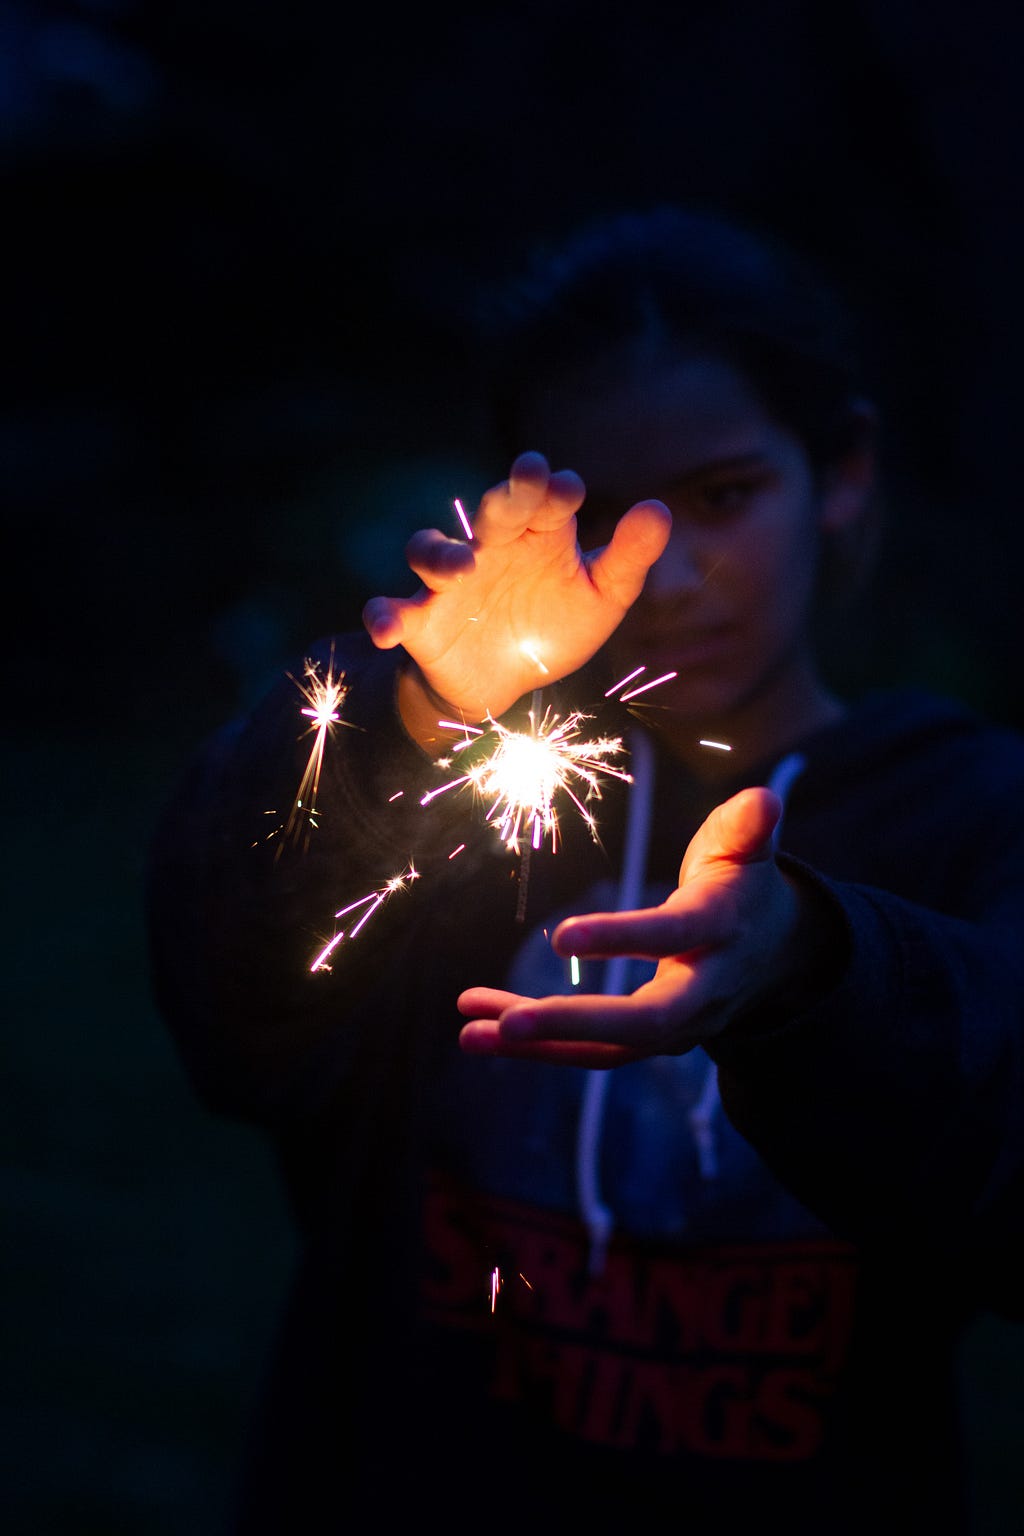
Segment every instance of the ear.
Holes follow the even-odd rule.
[[[878,420],[876,408],[868,401],[857,398],[851,401],[846,408],[840,434],[840,446],[824,475],[819,523],[825,532],[837,533],[851,528],[864,515],[874,486],[876,473]]]

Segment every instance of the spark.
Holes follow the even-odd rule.
[[[406,888],[421,876],[411,862],[404,871],[388,880],[384,885],[349,904],[335,913],[335,920],[361,910],[361,914],[350,929],[338,932],[321,950],[310,965],[311,973],[332,968],[327,963],[331,954],[345,938],[354,939],[369,919],[394,894]]]
[[[472,746],[479,749],[493,742],[486,754],[477,758],[465,772],[421,797],[420,804],[426,806],[440,795],[461,786],[470,786],[481,800],[491,802],[486,816],[510,851],[519,853],[524,840],[529,848],[539,848],[547,836],[553,851],[557,848],[559,825],[556,797],[563,795],[571,801],[597,842],[596,819],[587,802],[600,798],[602,781],[606,774],[631,784],[633,776],[610,760],[624,750],[621,737],[582,738],[582,723],[592,717],[578,710],[562,717],[548,708],[538,721],[537,710],[529,710],[530,731],[513,731],[493,719],[485,732],[444,721],[448,728],[467,733],[454,752]]]
[[[702,746],[728,752],[732,751],[732,746],[729,744],[709,739],[700,739],[699,744]]]
[[[655,679],[648,681],[620,696],[623,703],[661,684],[673,679],[679,674],[675,671],[671,671]]]
[[[496,1311],[497,1297],[506,1284],[499,1265],[494,1265],[491,1271],[490,1280],[490,1309],[493,1315]],[[522,1272],[518,1272],[517,1277],[531,1292],[533,1288]]]
[[[538,656],[533,641],[525,640],[520,643],[520,652],[529,660],[545,675],[550,675],[549,669]]]
[[[604,696],[607,698],[616,693],[634,678],[639,676],[646,668],[642,664],[606,691]]]
[[[462,504],[458,498],[453,499],[453,506],[459,518],[466,535],[467,539],[472,540],[474,537],[473,531]]]
[[[632,699],[663,683],[670,681],[679,675],[676,671],[670,671],[654,679],[648,681],[627,692],[620,694],[620,699],[624,702]],[[617,693],[646,670],[646,665],[641,665],[628,674],[606,691],[604,696],[608,698]]]
[[[279,857],[286,841],[298,841],[300,828],[305,828],[307,839],[309,830],[317,826],[317,798],[327,736],[336,724],[343,723],[340,710],[349,690],[344,681],[344,671],[334,675],[333,648],[325,676],[321,674],[319,664],[307,658],[304,663],[304,675],[301,681],[289,673],[306,702],[300,712],[312,722],[305,734],[313,733],[313,743],[295,796],[281,832],[284,836],[277,852]]]

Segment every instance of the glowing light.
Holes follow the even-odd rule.
[[[501,1273],[500,1266],[496,1265],[491,1269],[490,1282],[490,1310],[493,1315],[496,1310],[498,1295],[505,1285],[505,1280]],[[516,1276],[529,1290],[533,1290],[532,1285],[520,1271]]]
[[[679,674],[675,671],[671,671],[620,695],[620,699],[624,702],[634,698],[661,684],[673,679]]]
[[[607,690],[604,696],[607,698],[616,693],[634,678],[640,676],[645,669],[645,666],[641,665]]]
[[[539,721],[534,710],[529,713],[530,731],[519,733],[493,720],[488,731],[469,734],[455,747],[455,754],[469,747],[490,749],[459,776],[423,795],[419,803],[425,807],[440,795],[461,786],[470,786],[481,800],[491,802],[485,819],[493,824],[508,850],[518,853],[524,839],[535,849],[548,837],[553,851],[557,848],[559,824],[556,797],[568,797],[597,842],[596,821],[588,802],[600,798],[603,779],[607,775],[631,784],[633,776],[610,761],[624,750],[621,737],[582,738],[582,723],[592,717],[576,710],[563,718],[549,709]],[[446,722],[449,729],[466,730],[462,725]]]
[[[579,957],[573,954],[570,958],[570,977],[571,985],[575,987],[579,986],[581,977]]]
[[[654,679],[648,681],[627,692],[620,694],[620,699],[624,702],[632,699],[663,683],[670,681],[679,674],[675,671],[670,671]],[[646,669],[646,665],[640,665],[606,691],[604,697],[609,698],[616,694],[628,684],[643,673]]]
[[[520,643],[520,651],[529,660],[545,675],[550,675],[549,670],[537,654],[534,642],[529,640],[525,640]]]
[[[410,862],[405,871],[389,879],[384,885],[349,904],[335,913],[335,919],[342,918],[353,912],[360,911],[360,915],[351,928],[339,931],[321,950],[310,965],[310,972],[332,969],[326,961],[345,938],[354,939],[361,929],[389,898],[399,891],[405,889],[414,881],[420,878],[419,873]]]
[[[729,752],[732,750],[732,745],[709,739],[701,739],[698,743],[702,746],[722,751]]]
[[[275,830],[271,837],[282,834],[282,841],[277,851],[277,858],[288,841],[296,842],[303,831],[308,845],[309,831],[317,826],[317,798],[327,736],[336,724],[347,723],[342,720],[340,710],[348,691],[343,671],[334,676],[333,649],[325,676],[321,674],[319,664],[305,659],[303,680],[299,680],[288,674],[306,701],[300,712],[311,721],[306,734],[312,731],[314,739],[295,797],[283,826]]]
[[[473,531],[462,504],[458,498],[454,498],[453,505],[455,510],[459,518],[467,538],[467,539],[472,540],[474,536]]]

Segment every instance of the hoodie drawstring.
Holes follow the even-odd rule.
[[[598,1168],[602,1125],[611,1069],[591,1069],[585,1081],[576,1144],[576,1181],[578,1206],[589,1236],[589,1272],[592,1277],[601,1274],[614,1223],[614,1214],[601,1196]],[[632,739],[633,783],[628,806],[623,867],[617,894],[616,911],[635,910],[641,903],[645,879],[655,775],[654,752],[646,733],[640,732]],[[716,1064],[710,1060],[703,1088],[688,1116],[702,1179],[713,1179],[719,1173],[713,1121],[720,1103]],[[767,780],[767,787],[779,796],[785,806],[793,783],[805,767],[805,758],[799,752],[783,756]],[[602,989],[603,995],[623,995],[630,958],[622,955],[612,957],[605,967]],[[773,833],[773,846],[778,846],[783,817]]]
[[[601,1197],[598,1172],[600,1135],[610,1071],[595,1068],[588,1073],[584,1088],[576,1146],[576,1176],[578,1205],[589,1235],[589,1270],[592,1275],[600,1274],[615,1218]],[[624,859],[615,905],[618,911],[634,910],[640,905],[645,879],[655,773],[653,747],[645,733],[637,733],[631,743],[633,781],[627,813]],[[605,966],[602,988],[603,995],[622,995],[630,957],[613,956]]]

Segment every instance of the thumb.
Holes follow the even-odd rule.
[[[672,522],[671,513],[663,503],[651,500],[635,504],[619,519],[608,546],[592,553],[586,559],[592,581],[601,594],[623,609],[628,608],[641,592],[649,569],[664,551],[670,537]]]
[[[741,791],[712,811],[690,842],[680,868],[680,883],[700,871],[707,870],[718,864],[747,864],[766,861],[773,856],[773,835],[782,815],[782,802],[774,792],[766,788],[749,788]]]

